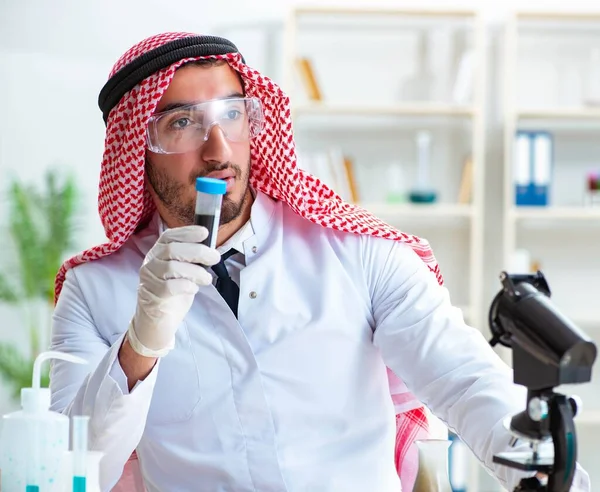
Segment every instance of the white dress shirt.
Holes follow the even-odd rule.
[[[117,481],[130,454],[136,449],[148,491],[395,492],[402,490],[394,464],[395,420],[386,371],[387,364],[439,418],[454,428],[490,472],[511,491],[523,475],[492,462],[493,454],[508,450],[509,437],[501,420],[525,408],[525,389],[512,384],[512,371],[498,358],[480,332],[466,325],[459,309],[452,307],[448,294],[408,245],[373,237],[354,235],[323,228],[297,216],[289,207],[258,192],[248,225],[221,248],[223,252],[233,244],[242,251],[226,261],[240,287],[238,320],[213,286],[202,287],[176,336],[175,348],[130,392],[116,356],[135,308],[139,267],[160,231],[158,218],[111,256],[69,269],[53,319],[52,349],[71,353],[89,360],[88,367],[55,360],[51,366],[52,409],[70,414],[90,414],[90,446],[105,453],[101,469],[102,490],[109,490]],[[578,480],[586,473],[579,469]]]

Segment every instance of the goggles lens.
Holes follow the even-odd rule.
[[[147,145],[152,152],[166,154],[184,153],[196,150],[207,141],[214,126],[218,126],[229,140],[235,142],[247,141],[255,137],[262,131],[264,124],[264,116],[259,98],[227,98],[183,106],[153,115],[149,121],[147,129]]]

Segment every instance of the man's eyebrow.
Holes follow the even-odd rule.
[[[197,104],[203,101],[178,101],[172,102],[167,104],[157,112],[164,112],[168,111],[193,104]],[[241,93],[236,91],[224,96],[217,99],[224,99],[241,98],[246,97]]]

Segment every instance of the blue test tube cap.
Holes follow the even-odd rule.
[[[225,194],[227,185],[226,181],[218,179],[205,177],[200,177],[196,179],[196,191],[209,194]]]

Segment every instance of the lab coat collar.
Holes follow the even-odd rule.
[[[254,231],[252,221],[248,220],[235,234],[220,246],[216,248],[222,255],[231,249],[235,249],[236,251],[241,253],[245,253],[244,248],[244,242],[249,239],[254,235]]]

